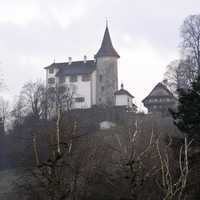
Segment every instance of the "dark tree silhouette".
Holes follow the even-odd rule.
[[[200,76],[199,76],[192,82],[192,86],[191,88],[187,90],[183,90],[183,89],[178,90],[179,96],[179,102],[178,106],[177,111],[171,111],[172,115],[173,116],[175,125],[187,136],[190,138],[194,138],[198,140],[200,140]]]

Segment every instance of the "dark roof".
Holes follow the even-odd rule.
[[[44,67],[44,69],[48,69],[52,67],[55,68],[61,68],[66,66],[67,65],[69,64],[65,62],[66,63],[52,63],[51,65]]]
[[[57,72],[56,76],[61,76],[74,75],[87,74],[91,74],[95,69],[96,71],[96,64],[94,60],[88,60],[85,64],[84,61],[77,61],[70,63],[72,64],[66,63],[55,63],[48,67],[55,67],[61,69]]]
[[[130,94],[127,90],[123,89],[121,89],[117,91],[113,94],[118,95],[127,95],[133,98],[134,98],[134,96]]]
[[[99,50],[95,56],[96,58],[98,57],[102,57],[106,56],[115,57],[119,58],[120,57],[119,55],[114,48],[112,44],[112,43],[109,32],[107,25],[106,28],[103,39],[101,46]]]
[[[161,82],[159,83],[154,87],[150,93],[142,102],[143,102],[147,99],[157,97],[170,97],[175,98],[174,96],[167,87],[168,86],[166,86],[162,83]]]

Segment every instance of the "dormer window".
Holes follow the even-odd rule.
[[[61,95],[62,94],[66,92],[66,87],[65,86],[62,86],[58,87],[58,91]]]
[[[101,74],[99,77],[99,81],[102,82],[103,76]]]
[[[59,77],[59,83],[65,83],[65,77],[63,76],[61,77]]]
[[[49,74],[53,74],[54,72],[54,68],[50,68],[49,70]]]
[[[55,82],[55,78],[49,78],[48,81],[49,84],[54,84]]]
[[[75,76],[70,76],[70,82],[77,82],[77,76],[73,75]]]
[[[76,99],[75,97],[75,102],[76,102],[80,103],[85,101],[85,98],[83,97],[77,97]]]
[[[82,76],[82,81],[87,82],[85,81],[90,81],[90,74],[85,74],[83,75]]]

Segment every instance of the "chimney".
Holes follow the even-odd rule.
[[[96,63],[96,55],[94,55],[94,63]]]
[[[72,57],[68,57],[68,64],[71,65],[72,61]]]
[[[88,56],[84,55],[84,63],[88,62],[87,61],[87,57]]]

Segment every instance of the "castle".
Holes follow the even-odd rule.
[[[72,61],[72,57],[69,57],[69,61],[64,63],[54,63],[46,67],[46,83],[48,88],[59,86],[59,87],[64,89],[68,88],[68,92],[73,93],[72,100],[72,108],[77,109],[83,109],[90,108],[97,105],[118,106],[125,106],[130,108],[134,105],[132,102],[133,96],[129,92],[125,90],[122,83],[120,91],[118,88],[118,60],[120,57],[116,50],[114,48],[111,39],[109,31],[107,24],[101,46],[97,53],[95,55],[94,60],[87,60],[87,56],[84,56],[84,60],[80,61]]]
[[[87,56],[84,56],[84,60],[80,61],[72,61],[72,58],[70,56],[68,62],[60,63],[53,63],[45,68],[46,70],[46,83],[48,88],[53,88],[58,87],[64,91],[70,92],[72,94],[72,102],[71,109],[86,109],[101,105],[112,107],[125,107],[135,111],[136,107],[131,100],[134,98],[126,89],[125,91],[123,84],[121,84],[121,88],[122,89],[118,90],[118,60],[120,57],[116,50],[114,48],[111,39],[109,31],[107,24],[106,27],[101,46],[97,53],[95,55],[94,60],[87,60]],[[143,101],[144,106],[147,107],[149,113],[159,112],[163,113],[167,113],[169,108],[174,108],[176,104],[176,100],[171,92],[167,88],[163,83],[159,83],[150,93]]]

